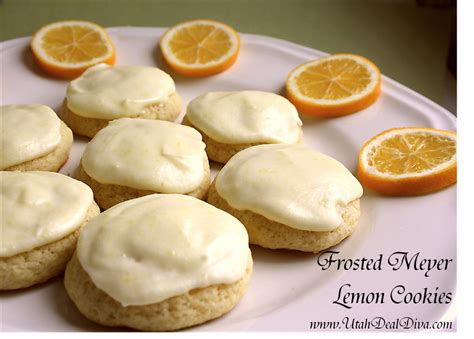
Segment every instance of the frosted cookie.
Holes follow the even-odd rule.
[[[78,78],[70,82],[60,116],[75,133],[92,138],[98,131],[107,126],[109,121],[125,117],[158,120],[174,121],[181,112],[181,99],[176,91],[174,82],[168,74],[155,67],[135,66],[110,66],[103,63],[90,68]]]
[[[93,217],[99,214],[99,208],[93,200],[93,194],[90,188],[81,182],[64,175],[56,173],[36,171],[28,172],[12,172],[0,171],[1,221],[0,264],[0,290],[10,290],[28,287],[45,281],[62,273],[71,257],[75,249],[78,236],[83,225]]]
[[[209,191],[208,202],[238,218],[246,226],[251,243],[272,249],[291,249],[315,253],[335,245],[351,234],[357,225],[360,214],[359,200],[363,192],[360,183],[342,164],[330,157],[314,151],[303,145],[258,145],[237,153],[223,168],[214,181]]]
[[[210,173],[209,164],[205,151],[205,145],[202,141],[201,136],[195,129],[170,122],[142,119],[123,118],[112,122],[95,136],[88,144],[83,154],[78,172],[78,178],[90,186],[94,192],[96,201],[101,208],[106,209],[123,201],[154,193],[173,193],[186,194],[202,199],[206,197],[210,182]]]
[[[225,164],[232,156],[242,150],[255,145],[264,144],[296,144],[302,141],[302,123],[295,108],[286,98],[272,93],[257,91],[242,91],[240,92],[210,92],[202,95],[191,101],[187,107],[187,113],[183,120],[183,124],[189,125],[195,128],[203,135],[203,139],[209,159]]]
[[[17,104],[11,105],[1,106],[1,128],[0,143],[1,147],[0,158],[0,170],[13,171],[30,171],[39,170],[56,172],[64,165],[68,158],[73,139],[72,131],[61,121],[53,110],[46,106],[38,104]]]
[[[202,201],[185,195],[169,194],[155,194],[121,203],[104,212],[85,226],[79,238],[76,254],[68,265],[65,274],[65,285],[67,292],[81,313],[94,322],[108,326],[125,326],[144,331],[168,331],[196,325],[221,316],[231,310],[244,294],[252,271],[252,261],[246,229],[239,221],[230,215]]]

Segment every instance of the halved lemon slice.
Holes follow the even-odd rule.
[[[428,193],[456,183],[457,177],[456,143],[457,139],[455,132],[428,128],[406,127],[408,128],[396,128],[385,131],[369,140],[362,148],[359,154],[358,177],[362,184],[367,187],[383,194],[394,195],[415,195]]]
[[[34,35],[30,45],[35,59],[39,65],[45,72],[59,77],[68,78],[73,78],[78,76],[84,72],[87,68],[100,63],[115,64],[115,49],[105,29],[94,23],[85,21],[62,21],[49,24],[43,27]]]
[[[299,112],[322,117],[334,117],[349,114],[363,109],[369,106],[378,98],[381,91],[381,79],[380,72],[376,65],[364,57],[351,54],[336,54],[302,64],[291,71],[286,82],[286,90],[288,99],[295,105]]]
[[[240,41],[237,32],[231,27],[223,23],[211,20],[195,20],[181,23],[170,28],[163,36],[160,42],[160,48],[166,61],[174,71],[181,74],[191,76],[206,76],[216,74],[222,72],[232,66],[236,60],[240,49]]]

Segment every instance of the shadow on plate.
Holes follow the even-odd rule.
[[[47,74],[43,71],[41,69],[37,64],[35,61],[29,45],[23,49],[21,53],[21,60],[24,65],[32,72],[36,75],[43,78],[47,79],[60,81],[64,81],[63,79],[59,79]]]
[[[254,262],[260,262],[272,264],[285,264],[295,262],[299,262],[310,261],[315,259],[315,254],[311,253],[294,250],[282,249],[277,250],[264,248],[257,245],[252,245],[250,246]]]
[[[50,284],[54,283],[55,281],[59,281],[59,279],[62,279],[62,275],[59,277],[52,278],[42,283],[31,286],[26,288],[22,288],[13,290],[4,290],[0,291],[0,297],[5,300],[10,299],[17,298],[25,294],[38,293],[40,293],[44,291],[50,287]]]
[[[69,297],[67,293],[63,283],[60,283],[55,290],[54,301],[54,309],[58,314],[62,318],[72,327],[78,330],[97,332],[126,332],[132,330],[125,327],[108,327],[99,325],[91,321],[82,315],[78,310],[72,301]]]

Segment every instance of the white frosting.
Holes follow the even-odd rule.
[[[115,119],[123,117],[134,117],[150,105],[158,104],[166,100],[175,90],[174,82],[168,74],[155,67],[133,66],[109,66],[103,63],[90,68],[78,78],[70,82],[67,91],[67,107],[76,114],[87,118],[108,119]]]
[[[198,199],[183,195],[171,194],[153,194],[119,204],[101,214],[86,225],[81,233],[77,248],[78,258],[82,266],[97,287],[119,302],[124,306],[153,304],[175,296],[183,294],[193,289],[206,287],[217,284],[229,284],[235,282],[244,276],[250,253],[247,233],[243,225],[234,217]]]
[[[342,223],[342,218],[337,206],[345,206],[350,202],[361,197],[363,192],[362,187],[355,177],[340,163],[331,157],[314,151],[304,145],[258,145],[237,153],[223,168],[216,179],[216,189],[219,195],[233,207],[239,210],[248,210],[264,216],[269,219],[296,229],[312,231],[329,231],[335,229]]]
[[[218,142],[231,144],[250,143],[297,143],[301,136],[301,129],[302,123],[295,108],[286,98],[272,93],[256,91],[242,91],[240,92],[211,92],[200,96],[191,101],[187,108],[187,117],[192,124],[207,135]]]
[[[0,162],[0,169],[2,169],[41,157],[53,151],[59,144],[61,139],[60,130],[60,120],[52,109],[46,106],[38,104],[22,104],[18,105],[13,105],[1,106],[1,132],[0,141],[1,145]]]
[[[10,257],[59,240],[73,232],[82,224],[93,201],[93,194],[91,189],[83,183],[64,175],[56,173],[36,171],[28,172],[19,172],[1,171],[0,175],[1,219],[1,236],[0,257]]]
[[[206,176],[207,157],[205,151],[205,145],[199,132],[190,127],[164,121],[141,119],[122,118],[111,122],[103,129],[88,143],[82,157],[82,165],[86,173],[98,182],[105,184],[112,184],[164,193],[188,193],[196,189],[202,182]]]

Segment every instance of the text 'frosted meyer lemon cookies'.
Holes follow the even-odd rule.
[[[0,161],[0,170],[17,171],[29,171],[33,170],[54,171],[58,171],[68,159],[73,140],[72,131],[61,121],[53,110],[46,106],[38,104],[18,104],[16,105],[8,105],[0,107],[1,123],[1,129],[0,142],[1,146]]]
[[[207,76],[223,72],[235,63],[240,49],[240,41],[238,33],[231,27],[224,23],[212,20],[194,20],[184,22],[176,25],[167,30],[161,39],[160,44],[160,48],[164,58],[171,68],[178,73],[189,76]]]
[[[248,235],[243,225],[232,216],[198,199],[184,195],[166,194],[155,194],[121,203],[106,211],[86,225],[80,236],[76,254],[68,265],[65,275],[65,285],[67,292],[82,314],[95,322],[109,326],[125,326],[146,331],[168,331],[196,325],[221,316],[231,310],[244,294],[252,271],[252,259],[248,243]]]
[[[61,112],[61,117],[71,128],[77,134],[92,137],[101,129],[108,125],[109,121],[125,117],[158,120],[174,121],[181,112],[181,98],[177,93],[173,79],[166,73],[155,67],[135,66],[128,65],[120,66],[111,66],[100,64],[89,69],[80,77],[72,81],[68,86],[66,97]]]
[[[335,245],[351,234],[357,225],[360,213],[359,200],[363,192],[360,183],[343,165],[333,158],[314,151],[303,145],[260,145],[249,148],[238,153],[225,165],[214,181],[209,192],[208,202],[228,212],[238,218],[245,226],[249,233],[250,243],[273,249],[284,248],[312,252],[318,252]]]
[[[273,93],[258,91],[242,91],[238,92],[210,92],[197,97],[190,102],[187,108],[187,113],[182,124],[187,124],[200,131],[206,144],[206,151],[210,159],[218,162],[225,163],[236,153],[246,148],[260,144],[272,144],[276,143],[295,144],[301,142],[303,137],[302,124],[295,107],[287,99]]]
[[[74,252],[78,235],[83,224],[99,213],[99,209],[93,200],[93,194],[90,188],[81,182],[57,173],[36,171],[28,172],[16,172],[0,171],[1,221],[0,264],[0,290],[8,290],[28,287],[45,281],[62,273],[68,261]]]
[[[408,128],[396,128],[387,130],[370,139],[362,148],[359,154],[358,175],[363,185],[380,193],[390,195],[414,195],[423,194],[439,190],[455,183],[457,179],[457,138],[455,132],[430,128],[406,127]]]
[[[73,78],[78,76],[83,73],[86,69],[100,63],[115,64],[115,48],[110,38],[105,29],[94,23],[86,21],[59,21],[47,25],[39,29],[34,35],[30,45],[35,59],[39,66],[46,72],[52,75],[64,78]]]
[[[124,118],[110,122],[108,126],[99,132],[87,145],[82,157],[78,173],[78,178],[86,183],[93,189],[96,200],[101,208],[106,209],[120,202],[153,193],[175,193],[191,195],[201,199],[206,197],[210,181],[210,173],[209,164],[205,151],[205,146],[198,131],[190,127],[164,121]]]
[[[371,105],[379,97],[381,90],[381,76],[378,67],[366,58],[351,54],[336,54],[302,64],[291,71],[286,82],[286,92],[289,99],[297,108],[299,112],[322,117],[334,117],[354,113]]]

